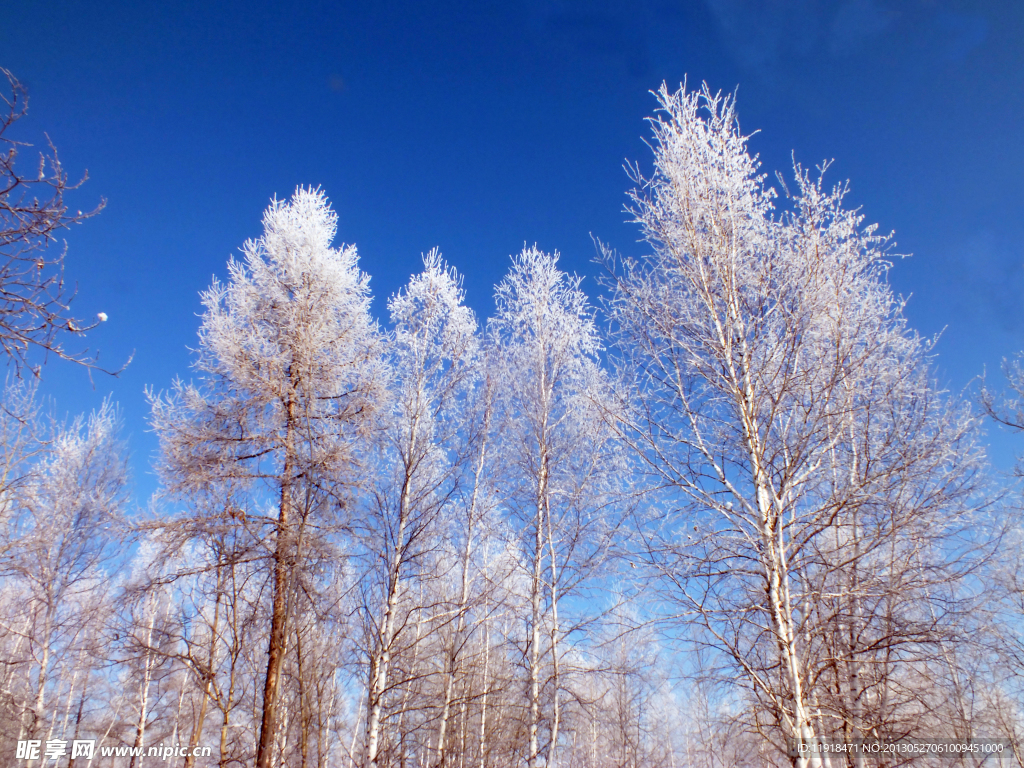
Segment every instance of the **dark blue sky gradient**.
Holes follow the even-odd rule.
[[[492,310],[491,289],[525,241],[563,253],[563,266],[586,275],[585,288],[597,295],[591,233],[629,255],[641,254],[636,227],[624,223],[625,159],[651,167],[644,120],[656,104],[648,92],[664,81],[739,91],[739,114],[768,173],[789,168],[791,151],[805,166],[834,158],[830,180],[852,180],[851,201],[884,231],[895,230],[899,252],[915,255],[896,264],[890,281],[909,301],[907,315],[926,336],[942,332],[936,375],[957,391],[1024,343],[1024,3],[710,0],[700,2],[394,3],[8,3],[0,7],[0,61],[28,86],[32,106],[17,135],[33,142],[47,131],[73,174],[88,168],[91,180],[70,198],[76,209],[108,198],[106,211],[69,234],[68,275],[79,283],[78,314],[108,313],[111,319],[88,339],[113,366],[135,349],[135,361],[117,381],[58,363],[46,367],[43,387],[64,413],[89,409],[110,391],[122,405],[134,451],[141,495],[155,487],[147,472],[155,441],[145,428],[144,385],[164,389],[176,375],[186,377],[200,309],[198,295],[247,237],[259,235],[259,219],[271,195],[287,197],[299,183],[323,186],[340,216],[339,241],[356,242],[383,315],[384,300],[418,268],[419,254],[436,245],[465,276],[469,301],[483,318]],[[996,464],[1008,466],[1013,439],[994,435]]]

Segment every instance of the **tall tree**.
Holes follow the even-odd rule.
[[[560,602],[582,585],[601,564],[608,526],[604,517],[611,503],[621,458],[604,418],[607,407],[607,385],[598,361],[601,345],[590,306],[577,278],[558,269],[558,256],[533,248],[526,248],[514,259],[510,272],[496,288],[496,312],[488,327],[500,372],[501,432],[508,475],[508,508],[522,537],[522,557],[529,572],[523,655],[527,674],[528,766],[554,763],[561,719],[562,655],[565,639],[577,625],[559,619]],[[542,726],[546,724],[546,756],[541,754]],[[546,689],[546,707],[541,704]]]
[[[409,582],[424,570],[441,549],[439,524],[453,500],[463,472],[466,453],[463,424],[468,398],[477,377],[477,324],[472,312],[462,304],[464,297],[460,278],[435,249],[424,257],[424,270],[388,302],[392,323],[390,409],[381,413],[382,426],[378,476],[366,520],[366,548],[371,564],[365,583],[364,618],[367,629],[368,684],[365,765],[378,766],[386,696],[395,681],[388,682],[401,629],[421,627],[421,617],[410,620],[417,606],[407,604],[414,593]]]
[[[248,486],[258,497],[260,506],[276,508],[249,522],[262,526],[273,574],[269,637],[256,765],[270,767],[279,720],[278,703],[288,628],[288,602],[295,568],[301,567],[302,539],[311,516],[323,511],[331,495],[354,482],[357,457],[353,442],[377,405],[382,383],[381,346],[378,330],[369,313],[369,278],[359,270],[355,246],[331,247],[338,222],[322,191],[299,188],[287,203],[274,200],[263,217],[263,236],[244,243],[244,261],[229,261],[229,282],[215,281],[203,295],[204,313],[195,368],[202,378],[198,385],[176,382],[170,395],[152,398],[153,424],[161,439],[160,475],[169,491],[182,494],[201,492],[220,481]]]
[[[653,251],[647,258],[623,262],[615,278],[612,308],[624,370],[635,383],[626,434],[646,462],[654,483],[677,494],[670,507],[686,503],[694,530],[683,537],[675,515],[648,531],[649,555],[685,611],[699,620],[701,640],[719,651],[757,702],[755,727],[774,737],[812,743],[841,723],[849,735],[864,735],[872,700],[881,718],[886,680],[916,657],[922,664],[942,639],[958,573],[958,536],[969,529],[970,494],[977,468],[973,418],[930,387],[925,344],[906,327],[901,304],[885,281],[887,238],[878,237],[858,213],[843,209],[844,186],[827,192],[798,166],[792,209],[775,216],[772,197],[739,129],[733,100],[704,91],[671,93],[663,86],[658,95],[663,116],[653,120],[655,171],[649,180],[636,173],[631,209]],[[830,664],[842,679],[826,686]]]

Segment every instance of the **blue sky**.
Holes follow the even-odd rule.
[[[43,390],[57,399],[59,412],[86,411],[111,392],[123,408],[143,497],[155,487],[147,468],[156,443],[147,430],[143,387],[165,388],[177,374],[186,378],[201,309],[198,296],[247,237],[258,235],[260,216],[271,196],[286,197],[298,184],[321,185],[340,214],[339,241],[356,243],[382,313],[385,299],[417,269],[420,254],[436,245],[465,276],[469,302],[483,318],[490,313],[492,287],[524,242],[563,253],[563,266],[588,276],[583,286],[597,295],[591,233],[627,254],[642,254],[635,226],[625,223],[626,159],[650,168],[645,120],[656,104],[649,90],[684,80],[738,93],[740,118],[768,172],[789,169],[791,151],[805,166],[834,158],[829,179],[851,181],[851,201],[914,258],[897,262],[890,281],[908,300],[909,321],[926,336],[941,333],[936,375],[955,391],[1024,346],[1024,6],[1018,2],[706,0],[702,2],[380,3],[59,2],[0,5],[0,61],[30,89],[30,114],[18,127],[18,138],[37,140],[47,131],[72,174],[88,168],[91,180],[69,200],[74,209],[91,207],[102,195],[109,203],[103,214],[69,233],[68,276],[79,284],[78,315],[105,311],[111,319],[87,340],[114,367],[135,350],[134,363],[116,380],[55,362],[45,368]],[[994,461],[1005,468],[1022,441],[993,434]]]

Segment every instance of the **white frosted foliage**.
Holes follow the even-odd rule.
[[[331,248],[338,220],[321,191],[300,188],[287,204],[275,200],[263,216],[264,236],[244,243],[244,261],[229,261],[229,283],[215,282],[202,296],[207,310],[200,333],[202,353],[199,369],[229,376],[234,383],[257,392],[280,392],[283,388],[313,385],[322,390],[347,390],[357,364],[376,343],[375,328],[369,316],[369,277],[359,270],[355,245]]]
[[[690,513],[684,528],[668,517],[653,556],[669,585],[664,592],[681,615],[687,611],[788,738],[832,738],[836,722],[860,732],[892,713],[869,712],[868,688],[888,686],[922,660],[909,655],[889,669],[877,651],[905,641],[918,614],[931,609],[933,618],[950,607],[930,600],[960,576],[948,561],[928,560],[957,538],[969,517],[974,468],[973,421],[931,385],[926,344],[906,326],[901,302],[886,282],[889,241],[843,205],[846,184],[824,189],[821,181],[796,164],[794,194],[780,213],[739,128],[734,100],[703,90],[669,92],[664,85],[658,94],[662,115],[653,121],[654,173],[647,179],[635,171],[631,210],[652,250],[649,256],[620,263],[611,305],[624,371],[634,384],[625,432],[644,458],[653,483],[671,492],[667,503]],[[892,591],[897,567],[904,586]],[[872,600],[885,593],[884,611]]]
[[[203,376],[202,386],[176,383],[171,397],[153,399],[154,422],[163,439],[166,473],[170,487],[195,486],[219,478],[265,476],[268,468],[241,469],[241,463],[273,461],[278,468],[285,455],[285,440],[300,437],[307,447],[294,451],[291,471],[339,469],[351,459],[346,445],[363,416],[374,408],[382,377],[379,331],[370,316],[369,277],[359,269],[356,248],[352,244],[331,248],[338,220],[321,190],[299,188],[288,202],[274,200],[263,216],[263,236],[243,244],[243,260],[230,260],[226,284],[216,279],[202,297],[205,309],[195,369]],[[302,417],[305,427],[290,433],[288,423]]]
[[[560,398],[563,391],[582,392],[592,383],[597,371],[596,359],[601,347],[592,311],[580,286],[580,277],[568,275],[557,267],[559,255],[546,253],[534,247],[523,250],[513,261],[512,269],[495,289],[496,313],[490,322],[490,332],[497,340],[507,361],[507,372],[511,375],[508,383],[515,387],[550,387]]]

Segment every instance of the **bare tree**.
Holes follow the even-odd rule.
[[[96,367],[96,358],[67,350],[64,345],[65,336],[80,336],[107,318],[101,312],[95,320],[84,321],[73,316],[70,308],[75,292],[66,285],[64,275],[65,248],[55,250],[51,247],[59,232],[100,212],[106,204],[104,199],[91,211],[70,213],[64,197],[67,192],[77,189],[87,180],[87,173],[77,182],[71,182],[51,142],[31,171],[25,172],[15,167],[20,148],[32,146],[12,138],[11,127],[27,113],[28,99],[24,86],[7,70],[0,67],[0,72],[7,80],[10,91],[0,94],[0,251],[0,347],[19,372],[25,366],[38,375],[39,364],[29,359],[33,350],[89,366]]]
[[[978,400],[989,417],[999,424],[1018,432],[1024,432],[1024,353],[1020,353],[1012,360],[1003,359],[1002,370],[1007,381],[1008,391],[1001,394],[993,391],[986,386],[984,376],[982,380]],[[1016,471],[1018,475],[1024,476],[1024,459],[1020,459]]]
[[[1006,379],[1009,391],[1006,395],[1000,396],[983,386],[980,395],[980,401],[986,412],[990,417],[999,423],[1017,430],[1024,431],[1024,353],[1021,353],[1012,360],[1003,360],[1002,369]]]
[[[992,575],[993,597],[990,606],[995,609],[982,634],[987,639],[993,664],[988,670],[994,684],[986,691],[992,703],[991,709],[1004,734],[1013,740],[1016,762],[1024,766],[1021,737],[1024,693],[1021,683],[1024,678],[1024,635],[1021,631],[1021,621],[1024,616],[1024,557],[1021,552],[1024,541],[1024,521],[1021,516],[1021,496],[1011,491],[1020,489],[1017,485],[1000,500],[1015,523],[1003,547],[1005,554]],[[1014,358],[1001,361],[1007,388],[1001,392],[990,389],[983,375],[978,398],[981,406],[987,415],[998,424],[1019,433],[1024,433],[1024,353],[1019,353]],[[1019,454],[1015,470],[1017,477],[1024,477],[1024,454]]]

